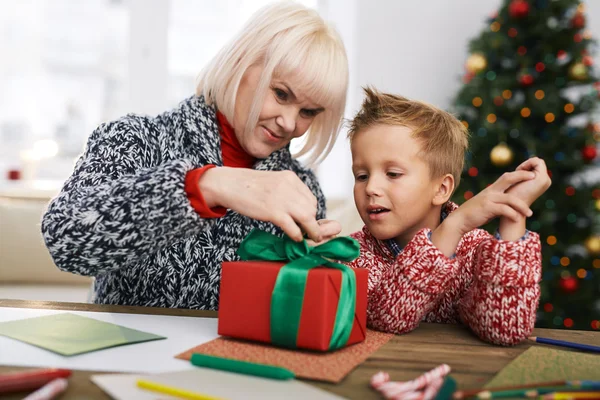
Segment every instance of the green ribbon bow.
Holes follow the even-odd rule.
[[[277,277],[271,300],[271,339],[272,343],[283,347],[296,348],[298,331],[304,298],[305,287],[310,269],[320,266],[325,266],[338,269],[342,272],[342,281],[333,332],[329,346],[329,350],[341,348],[346,344],[352,330],[354,320],[356,301],[356,276],[351,267],[328,260],[329,258],[344,261],[352,261],[360,255],[360,248],[357,241],[349,237],[343,237],[335,238],[323,244],[313,247],[308,246],[305,240],[297,243],[288,237],[279,237],[266,232],[255,229],[243,240],[237,252],[242,260],[248,260],[291,261],[281,268]]]

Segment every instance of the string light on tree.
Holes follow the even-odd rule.
[[[588,252],[593,255],[597,255],[600,254],[600,235],[593,235],[586,239],[585,243],[584,244]]]
[[[498,167],[508,166],[512,161],[514,157],[513,151],[508,147],[506,143],[502,142],[497,145],[491,150],[490,155],[490,159],[493,164]]]
[[[581,62],[576,62],[570,67],[568,72],[570,77],[577,80],[583,80],[587,79],[588,75],[587,67]]]

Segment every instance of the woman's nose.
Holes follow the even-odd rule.
[[[279,127],[287,134],[292,134],[295,130],[296,124],[296,120],[299,114],[298,110],[293,107],[285,107],[281,112],[279,116],[276,118],[276,122]]]

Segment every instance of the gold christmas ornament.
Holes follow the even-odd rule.
[[[590,254],[595,255],[600,254],[600,236],[596,235],[597,236],[591,236],[587,239],[586,240],[584,244],[586,248]]]
[[[581,62],[578,62],[574,64],[569,68],[569,76],[574,79],[579,80],[583,80],[587,79],[588,75],[587,67]]]
[[[484,70],[487,66],[487,61],[485,57],[480,53],[472,53],[468,58],[466,62],[466,68],[470,73],[476,74]]]
[[[490,158],[492,162],[495,166],[501,167],[509,165],[512,161],[514,157],[514,152],[505,144],[507,143],[502,142],[497,145],[491,150],[490,154]]]
[[[600,199],[595,201],[595,205],[596,209],[600,211]]]

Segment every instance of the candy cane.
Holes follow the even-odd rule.
[[[389,374],[382,372],[375,374],[371,379],[371,386],[380,392],[386,399],[401,400],[406,400],[416,398],[415,392],[420,396],[429,395],[432,391],[435,395],[440,388],[443,381],[443,377],[450,372],[450,368],[446,363],[439,366],[411,381],[403,382],[389,382]],[[434,387],[423,393],[417,391],[430,385],[433,383],[440,385],[436,388]]]
[[[443,384],[444,380],[445,379],[441,377],[431,382],[425,389],[423,395],[423,400],[433,400],[441,388]]]

